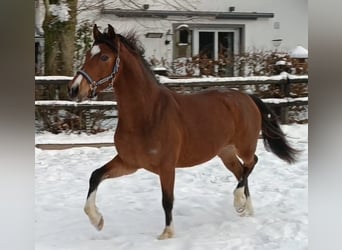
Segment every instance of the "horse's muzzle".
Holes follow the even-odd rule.
[[[75,99],[77,96],[79,92],[79,86],[74,86],[76,87],[68,87],[68,94],[71,99]]]

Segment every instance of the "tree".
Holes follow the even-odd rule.
[[[80,0],[78,5],[78,0],[35,0],[44,2],[45,14],[43,25],[45,44],[44,58],[45,64],[45,75],[66,75],[70,76],[74,74],[74,70],[79,64],[81,55],[79,55],[89,48],[89,37],[91,38],[89,31],[89,25],[94,20],[77,20],[80,13],[84,11],[99,11],[108,5],[112,8],[121,7],[132,9],[140,9],[146,1],[140,0],[98,0],[94,1]],[[157,0],[153,3],[157,6],[166,6],[172,9],[187,10],[196,8],[195,3],[199,0],[186,0],[182,1],[176,0]],[[77,31],[76,25],[79,26]]]
[[[75,40],[76,20],[77,0],[44,0],[45,10],[45,16],[43,24],[45,43],[45,75],[73,75],[73,69],[75,46],[74,42]]]

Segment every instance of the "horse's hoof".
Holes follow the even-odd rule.
[[[95,217],[91,217],[89,216],[90,221],[93,226],[99,231],[102,230],[104,224],[104,220],[102,215],[99,213],[97,213]]]
[[[239,216],[252,216],[254,212],[250,196],[246,197],[244,193],[244,187],[240,188],[237,188],[234,192],[234,205],[235,209]]]
[[[174,232],[172,227],[169,226],[165,228],[163,232],[158,238],[158,240],[163,240],[171,238],[174,236]]]
[[[254,209],[252,203],[250,195],[248,198],[247,196],[247,199],[246,203],[244,216],[253,216],[254,212]]]
[[[102,230],[104,223],[103,217],[102,215],[98,223],[96,224],[94,224],[94,225],[98,231]]]
[[[238,188],[234,190],[234,207],[237,213],[239,214],[243,214],[246,208],[246,204],[247,200],[245,195],[244,192],[244,187],[240,188]]]

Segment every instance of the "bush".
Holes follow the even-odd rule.
[[[197,55],[190,58],[178,58],[173,61],[169,67],[163,59],[159,61],[154,57],[150,58],[149,63],[154,66],[163,66],[167,68],[169,76],[174,77],[184,76],[188,77],[213,76],[223,77],[230,76],[266,76],[277,75],[282,72],[286,72],[294,74],[307,74],[308,72],[307,61],[301,62],[296,59],[292,59],[287,53],[267,51],[265,52],[254,52],[237,55],[230,57],[226,57],[222,55],[219,56],[218,60],[209,59],[204,56]]]

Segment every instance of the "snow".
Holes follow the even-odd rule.
[[[276,104],[285,103],[289,103],[299,101],[303,102],[308,101],[308,97],[301,97],[295,98],[288,97],[284,98],[272,98],[262,99],[263,102],[268,103]]]
[[[164,67],[152,67],[152,70],[155,71],[163,71],[168,70]]]
[[[65,22],[69,20],[70,16],[68,11],[70,11],[70,9],[67,4],[63,1],[62,1],[58,4],[50,4],[49,6],[49,10],[53,16],[56,16],[59,22]]]
[[[35,80],[71,80],[74,78],[70,76],[58,76],[52,75],[54,76],[35,76]]]
[[[90,106],[95,105],[112,106],[116,106],[117,104],[117,102],[113,101],[104,101],[86,100],[81,102],[62,100],[36,100],[35,103],[35,105],[40,106],[45,106],[43,105],[50,106]]]
[[[73,106],[75,107],[80,106],[78,107],[87,106],[94,106],[94,107],[99,105],[104,106],[111,106],[115,107],[118,103],[114,101],[102,101],[88,100],[80,102],[71,101],[59,100],[38,100],[34,102],[36,106]],[[308,101],[308,97],[301,97],[295,98],[287,97],[285,98],[268,98],[262,99],[264,102],[269,103],[273,103],[275,104],[292,102],[301,101]]]
[[[159,76],[159,81],[161,84],[170,83],[176,83],[209,82],[227,82],[242,81],[240,82],[249,81],[258,81],[277,80],[288,79],[286,78],[293,79],[307,79],[309,75],[295,75],[289,74],[285,72],[282,72],[281,74],[274,76],[259,76],[237,77],[213,77],[211,76],[207,77],[195,78],[177,79],[173,79],[163,76]],[[35,80],[72,80],[73,78],[74,77],[66,76],[35,76]],[[159,69],[166,69],[163,67]]]
[[[181,28],[185,29],[188,29],[189,27],[190,26],[186,24],[182,24],[178,26],[177,25],[176,30],[183,29]]]
[[[308,58],[308,50],[301,46],[296,46],[296,48],[290,52],[290,56],[293,58]]]
[[[275,65],[286,65],[286,61],[282,60],[278,60],[280,61],[277,61]]]
[[[91,225],[83,211],[88,185],[88,180],[92,171],[101,166],[113,157],[116,152],[114,147],[104,147],[100,148],[82,147],[63,150],[46,150],[35,148],[35,232],[36,250],[119,249],[159,250],[164,249],[204,250],[209,249],[260,249],[264,250],[287,249],[308,249],[308,125],[295,124],[282,126],[291,144],[302,152],[297,163],[290,166],[263,148],[263,141],[259,140],[257,151],[259,162],[248,180],[255,213],[254,217],[239,217],[233,207],[233,191],[237,183],[233,176],[216,157],[208,162],[192,168],[177,169],[176,173],[174,214],[175,238],[163,241],[155,239],[164,228],[164,215],[161,203],[161,194],[158,176],[141,169],[132,175],[104,181],[99,187],[97,194],[97,206],[104,216],[104,229],[99,232]],[[107,142],[113,140],[113,131],[94,135],[67,135],[37,134],[36,140],[42,143],[51,141],[70,142]]]
[[[35,136],[35,143],[38,144],[67,144],[80,143],[78,144],[85,143],[111,143],[113,142],[114,134],[114,130],[110,130],[108,131],[107,131],[91,135],[87,134],[83,134],[69,133],[71,134],[64,133],[54,134],[49,132],[45,132],[37,133]]]
[[[206,77],[197,78],[179,79],[171,79],[167,77],[163,76],[160,76],[159,81],[161,84],[174,83],[191,83],[212,82],[236,82],[240,81],[242,82],[249,81],[262,82],[272,80],[277,81],[289,78],[290,79],[307,79],[309,75],[295,75],[289,74],[285,72],[282,72],[281,74],[273,76],[259,76],[237,77],[210,77],[212,76]]]

